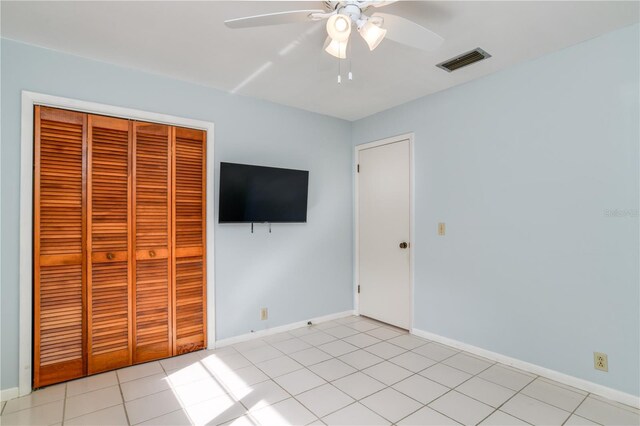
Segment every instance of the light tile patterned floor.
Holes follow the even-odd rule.
[[[449,425],[462,424],[509,425],[531,424],[546,425],[638,425],[640,421],[638,410],[558,383],[410,335],[403,331],[362,317],[349,317],[246,342],[212,351],[205,351],[127,368],[45,388],[2,405],[1,424],[125,425],[129,424],[166,425],[210,424],[255,425],[319,424],[336,425]]]

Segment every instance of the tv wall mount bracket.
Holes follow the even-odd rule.
[[[254,224],[252,221],[251,226],[251,232],[253,235],[254,231]],[[269,222],[267,222],[269,229],[269,233],[273,232],[272,231],[271,228],[271,223]]]

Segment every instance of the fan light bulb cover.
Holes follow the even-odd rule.
[[[346,59],[346,53],[348,41],[341,42],[334,39],[332,39],[325,49],[326,52],[337,58],[342,59]]]
[[[328,35],[334,40],[340,42],[346,42],[350,36],[351,30],[351,20],[348,16],[337,14],[332,16],[328,19],[326,27]]]
[[[388,30],[381,28],[370,21],[368,21],[359,29],[359,33],[368,45],[372,52],[381,42],[385,37]]]

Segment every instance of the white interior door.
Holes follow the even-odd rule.
[[[406,329],[411,328],[411,299],[410,244],[411,174],[410,141],[407,139],[358,151],[359,172],[358,177],[358,275],[360,288],[359,301],[360,314]]]

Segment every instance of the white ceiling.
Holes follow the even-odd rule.
[[[522,1],[451,1],[401,2],[385,7],[383,11],[408,17],[445,37],[445,43],[438,51],[427,53],[386,40],[372,53],[358,35],[352,39],[352,68],[355,80],[337,84],[338,61],[321,50],[326,34],[322,23],[314,22],[235,30],[228,29],[222,23],[226,19],[278,11],[322,8],[322,2],[225,1],[203,2],[61,2],[1,1],[1,36],[73,54],[194,82],[241,95],[250,96],[350,120],[354,120],[446,88],[451,87],[636,22],[639,18],[639,2],[587,1],[526,2]],[[440,62],[477,47],[487,50],[494,57],[450,74],[434,66]]]

